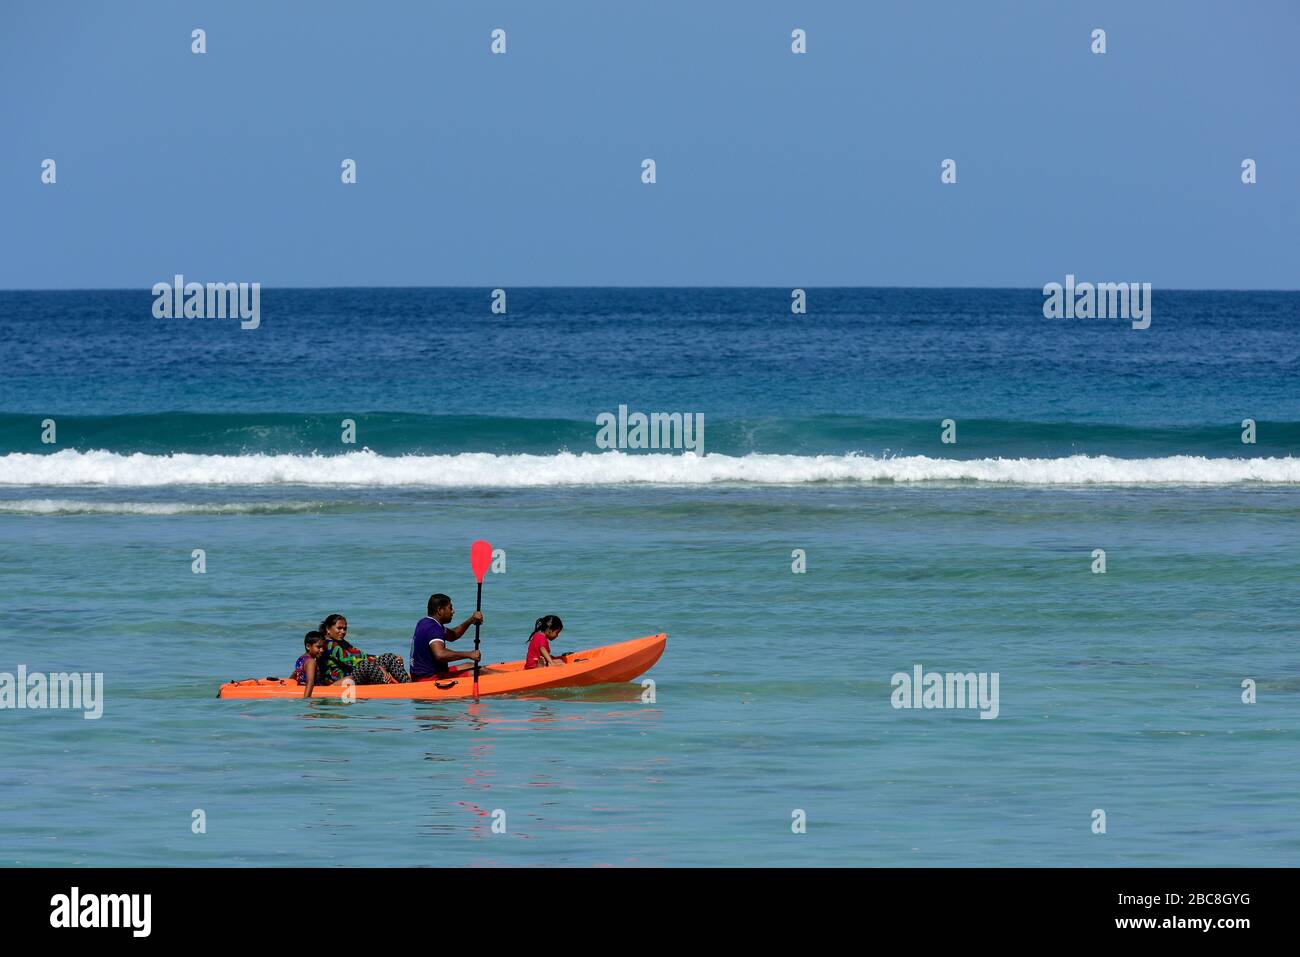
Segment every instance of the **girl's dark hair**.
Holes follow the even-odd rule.
[[[338,621],[342,620],[346,621],[346,616],[339,614],[330,614],[321,622],[318,628],[321,635],[325,635],[332,626]]]
[[[323,634],[318,631],[308,631],[304,638],[304,648],[324,638]]]
[[[429,597],[427,608],[427,615],[432,616],[441,608],[451,603],[451,598],[445,594],[439,593],[435,593]]]
[[[540,631],[544,631],[552,629],[557,631],[562,631],[563,627],[563,621],[557,616],[552,614],[543,616],[537,619],[532,631],[529,636],[529,641],[531,641],[532,635]]]

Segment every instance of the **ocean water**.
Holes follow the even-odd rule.
[[[808,316],[791,316],[788,289],[513,289],[505,316],[490,314],[488,289],[264,290],[258,330],[227,320],[157,320],[146,291],[0,293],[0,672],[103,672],[105,701],[97,721],[68,710],[0,710],[0,863],[8,865],[1300,865],[1296,805],[1300,784],[1300,391],[1300,293],[1156,291],[1150,329],[1101,320],[1045,321],[1038,290],[811,289]],[[555,612],[567,623],[557,647],[573,650],[666,630],[671,636],[648,702],[639,683],[470,702],[216,701],[217,685],[232,678],[288,673],[306,629],[340,611],[362,649],[404,653],[429,592],[448,591],[464,616],[475,600],[467,550],[476,537],[505,550],[506,569],[485,582],[484,660],[519,658],[534,617]],[[596,416],[619,409],[703,415],[705,455],[598,448]],[[894,708],[893,675],[924,671],[998,674],[997,718],[969,708]],[[343,419],[356,422],[356,444],[341,443]],[[1256,443],[1242,444],[1243,419],[1256,421]],[[192,550],[205,550],[206,573],[191,572]],[[941,442],[941,420],[951,418],[957,443]]]

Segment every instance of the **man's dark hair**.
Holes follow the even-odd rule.
[[[452,604],[452,600],[448,595],[440,593],[435,593],[429,597],[427,608],[427,615],[433,616],[443,607]]]

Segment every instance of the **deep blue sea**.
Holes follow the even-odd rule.
[[[1040,290],[808,289],[808,314],[792,315],[790,289],[508,289],[505,315],[491,312],[491,289],[265,289],[256,330],[229,319],[155,319],[149,290],[0,293],[0,673],[102,672],[103,717],[72,710],[0,709],[0,865],[1300,865],[1300,746],[1300,292],[1155,292],[1150,329],[1115,320],[1045,320]],[[506,567],[485,582],[484,660],[520,658],[534,618],[554,612],[567,624],[556,650],[585,648],[666,630],[671,636],[648,702],[640,683],[466,702],[221,701],[213,696],[223,680],[290,672],[304,632],[339,611],[362,649],[403,653],[431,591],[451,593],[462,616],[474,607],[468,545],[482,537],[504,552]],[[996,718],[970,707],[898,708],[894,675],[922,672],[998,675]],[[703,422],[701,449],[603,448],[597,419],[620,409]]]

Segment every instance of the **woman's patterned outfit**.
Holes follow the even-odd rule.
[[[385,669],[399,684],[410,681],[402,658],[396,654],[388,653],[377,656],[369,656],[354,646],[334,644],[329,653],[330,661],[342,675],[350,676],[358,684],[386,684]]]

